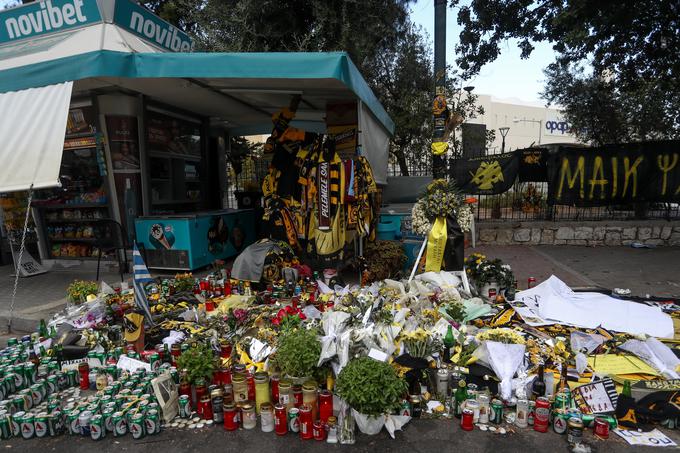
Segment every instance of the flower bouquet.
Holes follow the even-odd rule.
[[[520,366],[523,362],[526,345],[524,338],[514,330],[502,328],[484,330],[476,336],[476,340],[482,345],[474,352],[474,356],[478,358],[480,362],[488,364],[501,380],[499,387],[501,397],[505,400],[509,400],[512,395],[512,379]]]

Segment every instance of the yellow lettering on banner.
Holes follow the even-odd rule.
[[[580,189],[579,193],[582,200],[584,197],[584,174],[585,160],[582,155],[577,161],[576,170],[572,175],[572,173],[568,158],[564,156],[562,163],[560,175],[560,182],[556,198],[561,199],[565,178],[566,176],[568,187],[569,189],[573,189],[577,179],[580,175]]]
[[[632,196],[633,198],[637,196],[637,169],[640,164],[644,160],[644,156],[639,156],[631,167],[629,157],[624,157],[624,185],[622,194],[622,198],[626,196],[630,178],[631,176],[633,177]]]
[[[667,183],[667,173],[674,169],[678,162],[679,157],[677,153],[673,153],[671,161],[671,156],[667,154],[657,156],[657,160],[658,168],[663,172],[662,183],[662,188],[661,195],[666,195]]]
[[[616,197],[617,192],[618,172],[618,161],[617,157],[613,157],[611,158],[612,168],[612,198]]]
[[[602,157],[596,155],[594,162],[593,172],[592,177],[589,181],[590,187],[589,199],[593,200],[595,186],[600,186],[600,198],[603,199],[605,198],[605,194],[604,190],[605,186],[608,182],[608,180],[604,178],[603,162]]]

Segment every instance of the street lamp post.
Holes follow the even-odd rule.
[[[530,120],[525,118],[521,119],[515,118],[513,120],[514,123],[524,122],[537,123],[539,124],[539,128],[538,145],[541,145],[543,121],[541,120],[536,120],[532,119]]]
[[[502,138],[501,154],[503,154],[505,150],[505,139],[508,132],[510,128],[506,126],[504,127],[500,127],[499,130],[501,134]]]

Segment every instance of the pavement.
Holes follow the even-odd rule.
[[[109,432],[104,440],[95,442],[88,438],[65,436],[32,440],[12,439],[4,442],[5,451],[34,453],[38,448],[40,452],[67,451],[73,453],[90,453],[96,449],[119,452],[162,453],[181,451],[198,451],[202,452],[219,451],[246,453],[283,453],[350,452],[355,453],[398,452],[429,453],[459,451],[475,453],[480,452],[570,452],[565,435],[558,435],[550,430],[546,433],[537,433],[530,428],[518,430],[503,435],[477,429],[470,432],[463,431],[459,426],[459,420],[421,420],[412,420],[402,431],[398,431],[394,440],[384,430],[373,437],[357,433],[355,445],[342,445],[310,440],[302,441],[297,434],[290,433],[284,436],[261,432],[259,426],[252,430],[225,431],[220,427],[205,428],[201,430],[164,430],[160,434],[136,440],[129,436],[114,439]],[[663,449],[649,447],[632,447],[612,432],[607,440],[596,439],[590,430],[584,433],[584,442],[590,446],[593,453],[643,452],[659,452]],[[679,431],[663,431],[678,443],[680,439]]]

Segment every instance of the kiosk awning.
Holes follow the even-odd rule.
[[[64,143],[64,132],[66,128],[73,83],[68,81],[62,83],[17,91],[11,91],[0,94],[0,113],[2,117],[0,124],[0,135],[2,142],[0,149],[0,192],[28,190],[32,185],[34,189],[57,186]]]

